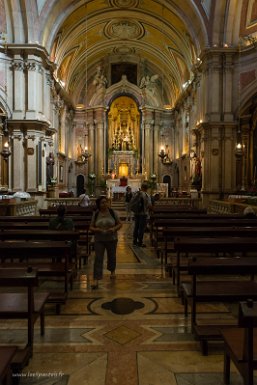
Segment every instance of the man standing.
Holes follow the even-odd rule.
[[[82,207],[88,207],[90,203],[90,199],[88,195],[87,196],[86,191],[87,190],[83,189],[82,193],[79,197],[80,200],[78,205]]]
[[[133,245],[136,246],[142,247],[146,247],[146,246],[143,242],[144,233],[146,228],[148,215],[149,215],[149,211],[152,207],[151,200],[150,196],[147,194],[148,186],[147,182],[143,182],[141,186],[141,190],[137,192],[134,196],[131,201],[131,205],[133,205],[133,200],[137,200],[138,202],[138,210],[134,210],[134,219],[135,221],[133,235]]]

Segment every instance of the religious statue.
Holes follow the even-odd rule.
[[[53,179],[54,167],[55,162],[54,157],[52,152],[50,152],[48,157],[46,159],[46,163],[47,171],[46,169],[47,179],[47,185],[51,185],[52,179]]]
[[[83,149],[80,143],[77,147],[77,162],[82,162],[83,160],[82,156],[83,152]]]
[[[198,190],[200,190],[202,185],[202,168],[201,161],[199,157],[195,156],[193,159],[193,165],[192,181],[192,186],[193,186]]]
[[[105,89],[107,85],[107,80],[103,73],[102,74],[102,70],[101,66],[97,66],[97,71],[93,81],[93,84],[96,86],[97,90],[101,89]]]
[[[143,77],[142,77],[139,88],[144,88],[146,89],[153,94],[155,93],[155,90],[157,86],[157,80],[159,77],[159,75],[157,74],[151,76],[147,75]]]

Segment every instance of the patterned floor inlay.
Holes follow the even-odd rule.
[[[116,298],[110,302],[103,303],[102,306],[103,309],[111,310],[113,313],[118,314],[129,314],[133,312],[138,309],[144,308],[144,304],[142,302],[136,301],[130,298]]]
[[[137,332],[136,331],[129,328],[125,326],[121,326],[119,327],[118,327],[105,334],[105,336],[114,341],[122,345],[124,345],[130,342],[141,335]]]
[[[224,385],[223,377],[222,373],[189,373],[184,374],[176,374],[177,385]],[[231,385],[243,385],[243,381],[241,377],[239,375],[232,373],[231,376]]]

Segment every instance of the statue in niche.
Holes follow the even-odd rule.
[[[96,87],[97,90],[101,89],[105,89],[107,86],[107,80],[103,73],[102,74],[102,70],[101,66],[97,66],[97,71],[93,81],[93,83]]]
[[[82,162],[83,160],[82,156],[83,150],[82,146],[80,143],[77,147],[77,160],[78,162]]]
[[[51,185],[53,177],[54,170],[54,166],[55,162],[54,157],[52,152],[50,152],[48,157],[46,159],[46,163],[47,171],[46,169],[47,179],[47,185]]]
[[[142,89],[146,89],[154,95],[157,85],[157,80],[159,77],[159,75],[157,74],[150,76],[149,75],[143,76],[141,80],[139,88],[140,87]]]

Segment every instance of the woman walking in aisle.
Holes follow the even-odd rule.
[[[122,226],[122,224],[116,211],[112,210],[109,206],[108,199],[104,196],[100,196],[96,201],[96,205],[97,209],[94,213],[92,218],[90,227],[90,231],[94,232],[94,245],[95,255],[93,276],[94,280],[91,286],[92,289],[98,289],[98,281],[103,278],[103,265],[105,249],[107,252],[107,268],[111,273],[110,278],[115,280],[116,258],[116,252],[118,239],[117,232]]]

